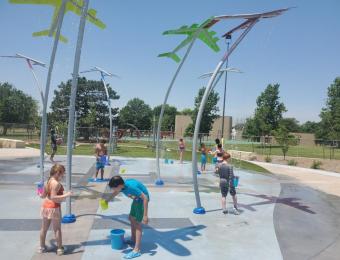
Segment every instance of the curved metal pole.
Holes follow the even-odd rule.
[[[29,68],[34,78],[41,97],[42,104],[44,104],[44,94],[41,87],[37,77],[33,69],[31,62],[27,59],[26,59]],[[44,123],[42,119],[41,125],[40,138],[40,143],[41,145],[44,141],[45,135],[44,137],[43,133],[47,133],[47,119]],[[41,164],[41,162],[44,162],[44,153],[41,153],[41,151],[45,151],[41,149],[40,154],[40,171],[42,171],[41,174],[41,181],[43,184],[44,180],[44,175],[43,177],[44,170]],[[42,130],[43,128],[44,130],[44,131]]]
[[[112,126],[113,128],[112,121],[112,112],[111,101],[109,95],[108,89],[106,84],[103,72],[101,72],[101,79],[104,86],[105,91],[107,98],[108,105],[109,109],[110,125],[109,145],[108,158],[108,164],[110,160],[110,154],[112,151]]]
[[[192,41],[188,47],[186,52],[175,73],[171,81],[166,93],[161,109],[158,122],[156,138],[156,170],[157,178],[156,185],[162,185],[165,183],[161,180],[160,173],[160,157],[159,150],[160,138],[161,126],[165,108],[170,92],[181,69],[193,46],[198,36],[201,31],[201,29],[199,29],[194,35]]]
[[[53,68],[58,45],[59,41],[60,33],[63,21],[65,10],[66,5],[68,1],[69,0],[63,0],[63,1],[60,8],[58,16],[58,21],[56,33],[54,40],[53,47],[50,59],[49,69],[48,71],[46,83],[44,96],[43,103],[42,119],[41,128],[41,132],[40,155],[40,169],[41,181],[44,182],[44,163],[45,147],[47,132],[47,106],[48,98],[50,87]]]
[[[70,102],[69,113],[68,129],[67,152],[67,171],[66,186],[67,192],[71,190],[72,161],[73,143],[73,135],[75,112],[75,104],[77,91],[78,77],[81,52],[82,45],[85,27],[86,21],[86,15],[88,10],[89,0],[83,0],[82,12],[79,27],[77,43],[76,47],[74,64],[72,78],[72,82]],[[71,199],[69,196],[66,200],[66,214],[63,218],[63,223],[73,223],[76,219],[74,214],[71,214]]]
[[[223,65],[230,55],[241,41],[251,29],[258,20],[256,19],[248,26],[238,38],[232,46],[229,51],[227,51],[216,67],[212,76],[211,77],[203,95],[196,120],[194,133],[192,147],[192,173],[194,190],[195,194],[196,204],[196,208],[194,209],[194,213],[199,214],[204,214],[205,212],[204,208],[201,206],[201,202],[199,194],[198,184],[197,177],[197,152],[196,154],[197,148],[197,142],[202,115],[207,101],[210,94],[213,88],[217,84],[213,84],[219,72]]]
[[[27,62],[30,70],[35,80],[37,88],[38,88],[41,98],[43,104],[44,101],[44,94],[42,90],[42,88],[38,79],[34,71],[33,67],[31,63],[27,58],[26,60]]]
[[[228,72],[226,69],[225,76],[224,92],[223,99],[223,106],[222,117],[221,134],[222,145],[224,145],[224,124],[225,110],[226,96],[227,84],[228,76]],[[229,59],[227,57],[226,64],[226,68],[228,68]],[[230,42],[227,42],[227,51],[228,53],[229,49]]]

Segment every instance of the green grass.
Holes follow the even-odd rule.
[[[283,156],[283,154],[280,146],[276,145],[268,146],[264,146],[258,143],[250,144],[252,143],[244,144],[234,144],[231,142],[227,142],[225,145],[226,150],[238,150],[242,151],[253,152],[262,155],[272,155]],[[316,146],[290,146],[288,151],[287,156],[296,157],[321,158],[330,159],[330,150],[328,147]],[[122,145],[133,145],[137,146],[140,145],[144,146],[152,144],[152,142],[141,140],[134,140],[132,141],[127,141],[122,143]],[[172,150],[178,150],[178,141],[166,140],[168,141],[162,141],[163,146]],[[340,149],[334,149],[334,157],[331,158],[340,160]],[[186,149],[191,150],[192,148],[192,142],[186,142]],[[208,148],[215,146],[212,144],[208,144]]]
[[[155,158],[155,153],[152,149],[144,147],[145,148],[137,147],[128,147],[133,146],[142,145],[139,143],[130,143],[129,141],[129,146],[125,144],[119,145],[116,151],[112,155],[127,157],[138,157]],[[266,169],[251,163],[241,160],[242,161],[234,159],[233,158],[232,162],[235,166],[245,170],[249,170],[254,172],[269,173]],[[83,144],[85,145],[80,145],[75,148],[73,155],[94,155],[94,144]],[[163,156],[169,159],[179,159],[179,153],[175,150],[171,150],[170,152],[166,152]],[[58,146],[57,155],[66,155],[66,146]],[[185,151],[184,156],[184,160],[191,161],[192,155],[191,151]],[[30,144],[27,146],[34,148],[39,149],[41,145],[37,144]],[[48,144],[46,148],[46,153],[50,154],[51,150],[51,146]],[[208,162],[211,162],[211,156],[208,157]],[[201,154],[197,154],[199,159]]]

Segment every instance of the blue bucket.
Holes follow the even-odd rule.
[[[239,183],[239,176],[235,176],[233,180],[233,183],[234,187],[237,187]]]
[[[124,241],[124,237],[125,231],[121,229],[114,229],[110,231],[111,243],[111,248],[114,249],[119,250],[123,248]]]

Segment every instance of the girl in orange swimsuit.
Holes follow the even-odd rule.
[[[40,196],[44,199],[41,210],[42,224],[40,235],[40,247],[38,251],[40,253],[46,252],[46,248],[45,241],[47,232],[51,223],[54,231],[57,243],[57,255],[64,255],[64,248],[62,245],[61,222],[61,214],[60,203],[68,197],[72,195],[72,193],[68,192],[64,194],[64,188],[60,182],[65,174],[65,167],[59,164],[55,164],[51,169],[49,178],[45,186],[44,193]]]

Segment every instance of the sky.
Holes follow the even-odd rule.
[[[234,117],[234,123],[240,122],[253,114],[256,106],[256,99],[268,84],[279,83],[281,101],[286,105],[287,111],[283,116],[297,118],[301,123],[309,120],[318,121],[321,108],[325,105],[328,87],[340,73],[340,57],[339,53],[340,41],[340,1],[334,0],[281,0],[170,0],[166,1],[148,0],[90,0],[90,8],[97,9],[97,15],[108,27],[104,30],[99,29],[90,23],[86,24],[81,60],[80,70],[86,70],[96,65],[121,76],[121,79],[107,78],[107,81],[121,97],[112,104],[121,108],[131,99],[135,97],[141,98],[152,107],[162,104],[166,90],[177,67],[176,63],[166,58],[157,58],[158,54],[172,50],[186,37],[182,35],[162,36],[163,31],[201,22],[214,15],[261,12],[288,7],[297,7],[279,17],[259,21],[230,57],[229,66],[239,68],[243,73],[228,73],[226,114]],[[33,38],[31,33],[49,28],[53,12],[52,6],[36,5],[10,5],[7,0],[0,0],[0,55],[10,55],[21,53],[42,61],[48,64],[54,39],[47,37]],[[197,79],[201,74],[213,71],[226,49],[226,43],[222,38],[218,43],[221,49],[219,53],[214,53],[200,41],[196,42],[172,90],[168,103],[175,106],[180,110],[184,108],[192,108],[199,88],[207,84],[208,79]],[[60,43],[53,72],[49,104],[53,98],[54,92],[60,82],[70,79],[73,66],[75,46],[79,24],[79,17],[72,13],[66,13],[61,33],[69,39],[68,44]],[[41,103],[39,94],[34,85],[34,80],[24,61],[1,58],[0,63],[0,82],[10,82],[17,88],[31,95]],[[212,28],[220,36],[242,21],[223,21]],[[36,67],[36,73],[45,87],[47,69]],[[215,90],[220,93],[221,99],[218,105],[222,111],[222,102],[224,82],[220,81]],[[100,79],[97,73],[85,75],[90,79]],[[178,53],[183,57],[185,49]],[[233,40],[238,37],[235,33]]]

